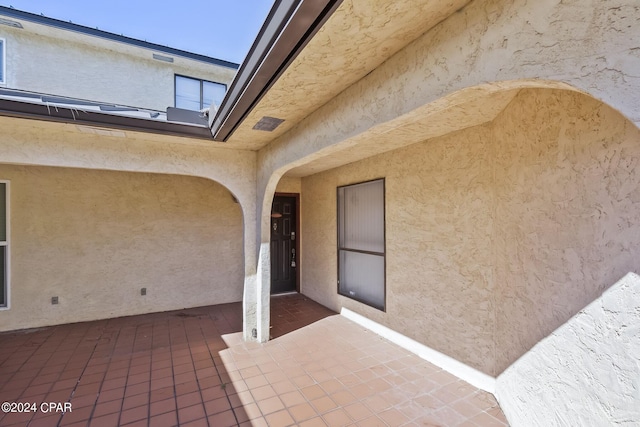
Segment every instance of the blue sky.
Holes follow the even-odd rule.
[[[53,0],[0,0],[1,6],[12,6],[17,9],[79,24],[159,44],[239,63],[243,60],[273,4],[273,0],[179,0],[175,1],[159,0]]]

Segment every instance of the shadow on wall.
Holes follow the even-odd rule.
[[[303,288],[306,295],[337,311],[344,307],[494,377],[599,296],[628,271],[640,272],[640,130],[618,112],[586,94],[560,89],[524,89],[490,122],[451,133],[302,178],[303,247],[304,261],[302,282],[314,285]],[[386,196],[386,313],[336,295],[336,245],[335,241],[336,187],[385,176]],[[389,138],[416,138],[424,129],[407,127]]]
[[[640,342],[638,338],[640,325],[640,277],[633,273],[629,273],[568,321],[522,356],[497,378],[496,395],[512,426],[549,425],[635,425],[640,418],[640,396],[638,392],[640,377]]]
[[[494,239],[495,261],[494,269],[496,304],[496,374],[500,373],[541,340],[570,319],[629,271],[640,271],[640,132],[634,124],[606,105],[585,95],[562,91],[536,92],[524,91],[519,96],[523,102],[513,102],[492,127],[496,142]]]

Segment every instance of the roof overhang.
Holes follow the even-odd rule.
[[[128,130],[166,135],[204,139],[211,141],[212,137],[208,127],[171,122],[144,119],[81,109],[58,105],[39,104],[5,99],[0,99],[0,115],[11,117],[77,124],[122,130]]]
[[[241,66],[215,116],[210,119],[211,133],[216,141],[226,141],[258,102],[298,55],[336,9],[343,0],[276,0],[276,1],[252,46]]]

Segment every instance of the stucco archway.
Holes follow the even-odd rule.
[[[239,204],[241,228],[237,243],[242,250],[237,254],[241,267],[244,293],[255,279],[256,264],[255,248],[255,186],[251,179],[255,166],[255,153],[209,147],[178,140],[171,142],[165,138],[156,140],[153,136],[122,132],[125,137],[88,136],[74,125],[1,117],[3,132],[0,138],[0,162],[4,164],[25,165],[64,168],[71,170],[94,170],[156,174],[164,176],[187,176],[205,178],[225,188],[227,202]]]
[[[417,109],[410,120],[400,117],[394,122],[382,124],[384,132],[376,132],[376,128],[365,135],[360,135],[332,146],[330,156],[320,152],[300,159],[272,173],[263,197],[263,212],[267,212],[277,183],[283,175],[292,174],[305,177],[307,173],[317,173],[338,168],[345,163],[363,161],[374,156],[381,158],[394,155],[392,151],[385,154],[387,150],[403,150],[402,146],[445,138],[450,139],[473,126],[487,128],[492,132],[501,132],[505,129],[514,129],[508,132],[518,132],[518,120],[510,119],[509,124],[496,125],[497,115],[503,120],[510,116],[504,112],[520,117],[519,122],[531,135],[532,141],[553,139],[551,134],[543,132],[546,123],[556,123],[565,140],[574,140],[579,133],[581,141],[589,141],[596,146],[602,141],[612,141],[631,149],[640,144],[633,136],[637,129],[636,125],[618,112],[587,94],[560,82],[533,80],[517,80],[513,81],[490,83],[459,91],[433,103]],[[599,271],[605,275],[596,280],[594,275],[588,291],[556,290],[539,299],[536,304],[530,304],[535,315],[528,319],[539,319],[540,323],[532,324],[520,323],[519,332],[493,335],[489,338],[490,346],[494,346],[494,339],[501,341],[503,356],[491,367],[476,366],[492,375],[497,375],[540,339],[567,320],[628,271],[635,270],[628,253],[622,258],[611,255],[604,256],[617,267],[599,265]],[[599,164],[603,159],[598,156],[591,158],[588,150],[582,157],[572,152],[579,164]],[[509,287],[499,292],[496,288],[493,298],[505,299],[501,306],[520,306],[509,301]],[[599,198],[608,199],[606,193],[598,194],[584,190],[583,203],[593,203]],[[573,302],[554,312],[543,314],[548,308],[558,304],[556,297]],[[504,314],[503,324],[519,324],[514,313]],[[577,174],[570,180],[576,188],[589,188]],[[335,298],[318,295],[318,299],[336,310]],[[571,119],[558,124],[556,115],[562,112],[570,115]],[[559,261],[560,268],[577,265],[568,258]],[[401,135],[403,141],[384,145],[385,140],[390,141],[397,135]],[[261,254],[261,262],[268,266],[268,250]],[[533,122],[545,114],[549,117],[534,127]],[[625,209],[619,218],[633,214],[631,210]],[[635,158],[627,153],[624,158],[630,163]],[[432,344],[441,351],[448,353],[447,348]],[[565,145],[565,149],[577,150],[586,148],[573,147]],[[263,213],[261,222],[268,225],[268,220]],[[592,256],[580,251],[578,258]],[[623,247],[635,244],[632,237]],[[447,354],[465,359],[454,351]],[[322,211],[324,215],[335,215],[333,211]],[[620,182],[634,182],[624,179],[614,178]],[[514,341],[521,342],[518,346],[510,346]],[[510,268],[505,265],[499,271],[505,271]],[[584,210],[589,205],[582,204],[580,209]],[[325,258],[331,260],[335,258],[326,254]],[[566,224],[565,229],[570,230],[571,224]],[[617,234],[614,240],[621,238],[622,234]],[[628,173],[622,168],[618,173]],[[332,271],[324,266],[319,269]],[[265,236],[261,236],[264,242],[268,241]],[[598,185],[596,180],[589,185]],[[589,202],[584,199],[594,196]],[[525,113],[523,105],[528,105]],[[309,226],[309,216],[305,220]],[[499,303],[494,299],[493,306]],[[589,233],[583,229],[580,233]],[[561,254],[561,258],[570,255]]]

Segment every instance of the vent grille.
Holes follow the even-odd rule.
[[[173,63],[174,61],[175,60],[171,57],[154,53],[152,55],[154,59],[166,62]]]
[[[285,119],[281,119],[272,117],[265,116],[257,122],[253,127],[254,130],[259,130],[266,131],[270,132],[276,129]]]

